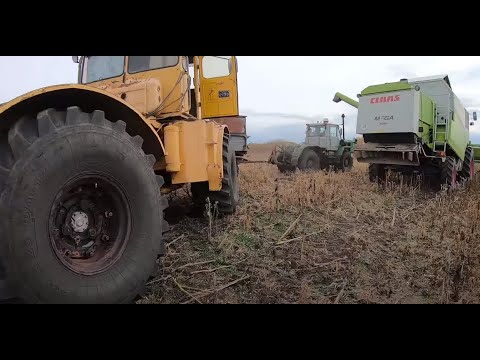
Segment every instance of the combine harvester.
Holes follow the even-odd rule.
[[[418,173],[427,176],[434,176],[449,187],[454,186],[457,182],[470,180],[474,175],[474,161],[480,159],[480,145],[474,145],[469,140],[469,127],[475,123],[470,121],[470,115],[453,91],[447,75],[409,79],[405,79],[395,82],[369,86],[358,95],[358,102],[340,93],[335,93],[334,102],[344,101],[358,109],[357,133],[362,135],[365,143],[355,146],[354,157],[361,163],[368,163],[370,181],[377,181],[385,178],[387,170],[408,174]],[[473,120],[477,121],[477,114],[473,112]]]

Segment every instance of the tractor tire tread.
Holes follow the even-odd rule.
[[[18,119],[10,128],[7,133],[0,133],[0,234],[6,229],[6,221],[3,215],[6,211],[8,194],[17,179],[9,178],[15,163],[21,159],[26,151],[35,146],[36,141],[47,136],[52,136],[62,128],[94,125],[111,130],[129,138],[133,146],[142,151],[145,163],[151,168],[156,161],[155,155],[143,153],[142,147],[144,140],[139,136],[130,136],[126,131],[126,123],[120,120],[113,122],[106,119],[104,111],[96,110],[90,113],[83,112],[78,106],[72,106],[62,110],[50,108],[39,112],[36,117],[24,116]],[[15,280],[15,274],[8,273],[9,265],[7,260],[8,240],[3,237],[0,241],[0,287]],[[137,285],[136,295],[120,301],[130,303],[145,295],[146,283]],[[165,252],[163,241],[159,239],[152,246],[152,250],[156,251],[159,259]],[[159,213],[164,215],[168,205],[167,199],[158,190],[160,208]],[[164,183],[163,176],[155,174],[152,167],[153,177],[160,188]],[[162,233],[168,230],[168,224],[165,219],[161,219]],[[26,301],[35,303],[42,302],[31,295]],[[16,291],[14,296],[20,296],[24,294]],[[17,290],[23,286],[17,282]],[[0,300],[2,297],[2,292],[0,292]]]

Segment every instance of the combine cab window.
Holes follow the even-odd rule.
[[[82,83],[89,83],[103,80],[108,79],[122,75],[124,71],[124,56],[90,56],[85,58],[83,66],[83,70]]]
[[[205,56],[202,61],[203,77],[207,79],[229,76],[231,73],[231,56]]]
[[[179,60],[179,56],[130,56],[128,66],[128,73],[135,73],[157,69],[159,69],[176,66]]]

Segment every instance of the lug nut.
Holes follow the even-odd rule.
[[[106,218],[110,218],[113,217],[113,212],[109,211],[106,211],[105,214]]]
[[[63,234],[66,235],[70,235],[72,233],[72,229],[67,225],[64,225],[63,228]]]
[[[95,229],[93,228],[89,230],[89,236],[93,238],[95,237],[97,233]]]
[[[104,235],[103,234],[102,239],[104,242],[108,242],[110,239],[108,235]]]

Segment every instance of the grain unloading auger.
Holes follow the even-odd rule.
[[[451,186],[461,180],[469,180],[474,176],[474,160],[480,161],[480,146],[472,144],[469,140],[469,129],[474,123],[470,121],[470,115],[453,91],[447,75],[409,79],[403,79],[397,82],[374,85],[367,87],[358,96],[358,102],[340,93],[335,94],[334,102],[344,101],[358,109],[357,134],[363,135],[364,143],[357,145],[353,156],[361,163],[368,163],[370,179],[374,181],[384,177],[387,169],[407,174],[418,172],[439,177],[442,183]],[[473,120],[477,120],[476,113],[473,113]]]

